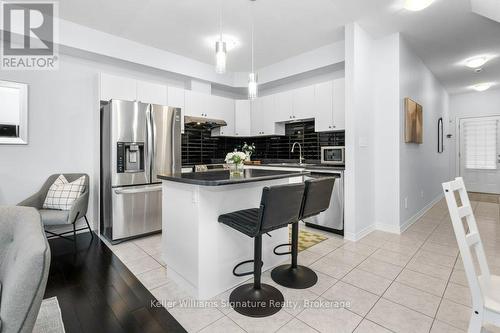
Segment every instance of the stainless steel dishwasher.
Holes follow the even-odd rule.
[[[328,231],[342,235],[344,234],[344,175],[342,170],[332,170],[324,168],[324,170],[310,169],[305,169],[311,173],[304,178],[307,179],[325,177],[336,177],[329,208],[321,214],[304,220],[307,226]]]

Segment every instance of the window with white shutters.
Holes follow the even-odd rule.
[[[464,130],[464,141],[465,167],[469,169],[496,169],[497,167],[496,159],[497,151],[497,134],[498,120],[484,119],[486,120],[474,120],[463,122]]]

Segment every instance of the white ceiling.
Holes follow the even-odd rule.
[[[450,93],[457,93],[469,91],[469,86],[482,82],[496,81],[500,86],[500,23],[471,12],[470,0],[436,0],[434,4],[421,12],[406,12],[401,10],[387,9],[382,13],[361,20],[361,25],[376,37],[380,37],[392,32],[400,31],[412,48],[437,77]],[[460,62],[474,56],[484,54],[498,56],[485,65],[483,72],[477,74],[471,69],[464,67]]]
[[[344,25],[349,22],[357,21],[377,38],[393,32],[401,31],[412,47],[450,92],[461,92],[468,86],[478,82],[500,80],[500,56],[487,64],[484,71],[479,74],[456,64],[462,60],[476,54],[486,53],[500,55],[500,24],[471,12],[469,0],[437,0],[432,6],[421,12],[409,12],[401,9],[402,0],[258,0],[253,3],[255,14],[256,67],[260,68],[299,54],[344,39]],[[238,38],[242,45],[229,53],[228,70],[233,72],[248,71],[250,66],[250,16],[252,3],[247,0],[64,0],[60,2],[60,16],[64,19],[99,30],[208,63],[213,63],[213,51],[206,43],[206,38],[218,34],[218,13],[220,1],[222,1],[224,10],[224,32]]]

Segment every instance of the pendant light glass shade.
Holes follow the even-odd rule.
[[[258,96],[258,91],[257,74],[254,69],[254,16],[253,7],[252,5],[251,16],[251,73],[249,73],[248,88],[248,96],[249,100],[253,100],[257,98]],[[251,0],[253,5],[253,2],[256,0]]]
[[[248,87],[248,98],[251,100],[253,100],[257,98],[258,97],[258,93],[257,74],[255,73],[251,73],[249,74]]]
[[[227,52],[226,41],[225,43],[222,39],[217,41],[216,42],[215,46],[216,60],[216,73],[220,74],[224,74],[226,72]]]

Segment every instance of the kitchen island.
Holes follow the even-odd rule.
[[[219,215],[243,209],[259,207],[262,191],[265,186],[302,182],[304,177],[309,172],[299,171],[245,169],[241,175],[232,175],[228,170],[162,175],[158,176],[162,181],[162,256],[167,265],[168,275],[195,299],[209,299],[237,285],[251,277],[235,277],[232,272],[234,267],[242,261],[253,259],[253,239],[217,221]],[[276,256],[272,250],[276,245],[288,243],[288,228],[283,228],[271,232],[270,237],[263,235],[263,271],[290,259],[286,256]],[[242,270],[251,270],[253,265],[243,265]]]

